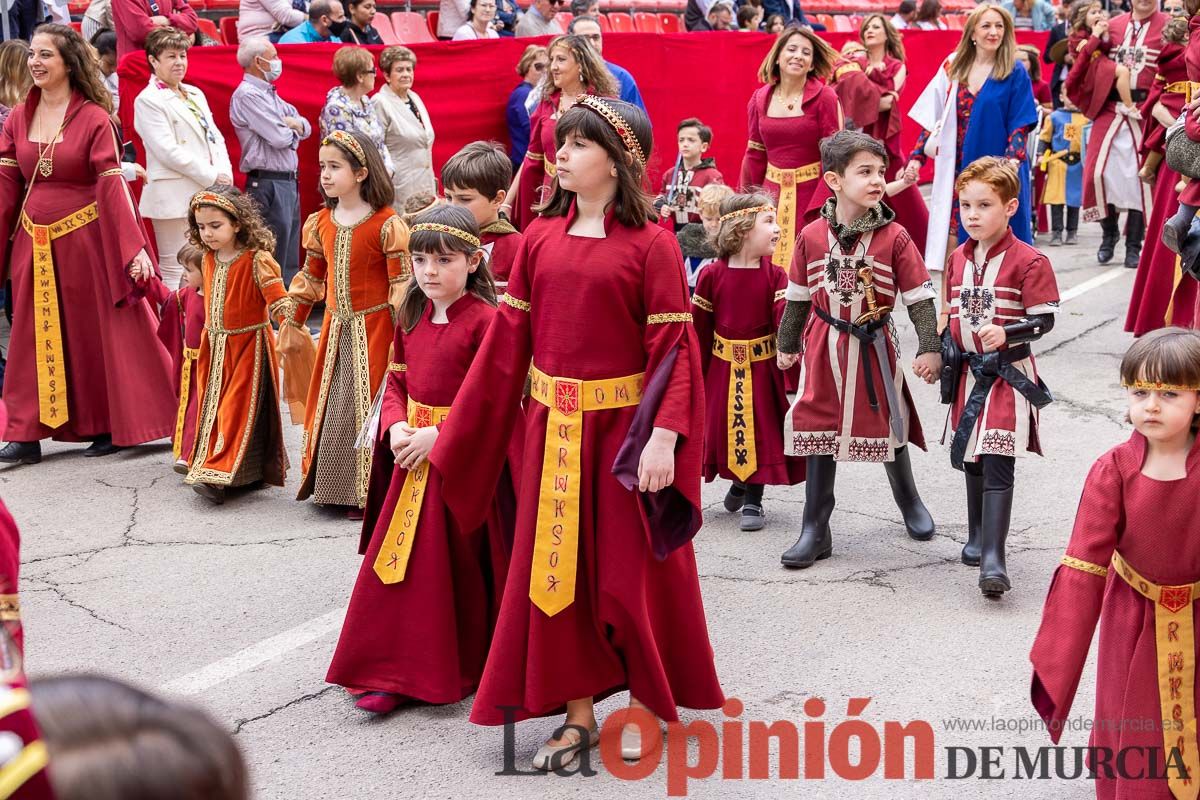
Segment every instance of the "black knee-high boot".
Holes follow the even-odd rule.
[[[1136,269],[1139,263],[1142,249],[1145,231],[1145,217],[1141,211],[1129,211],[1127,217],[1125,257],[1124,264],[1126,268]]]
[[[781,563],[785,566],[795,568],[805,568],[822,559],[830,557],[832,550],[832,543],[829,522],[835,503],[834,492],[836,465],[833,455],[807,456],[806,463],[806,500],[804,509],[802,531],[797,541],[781,556]]]
[[[981,552],[979,586],[985,597],[999,597],[1012,587],[1006,570],[1005,547],[1009,528],[1014,489],[1010,487],[1005,490],[991,491],[985,490],[983,494],[981,529]]]
[[[982,473],[974,473],[967,471],[965,475],[967,491],[968,539],[961,552],[961,561],[968,566],[979,566],[981,558],[981,527],[984,483]]]
[[[932,538],[935,532],[935,527],[931,516],[921,500],[914,481],[909,454],[907,447],[896,448],[893,461],[884,464],[895,502],[902,513],[908,535],[914,540],[926,541]]]
[[[1120,236],[1119,217],[1113,206],[1109,205],[1107,215],[1100,220],[1102,231],[1102,239],[1097,254],[1098,263],[1106,264],[1113,260],[1116,244]]]

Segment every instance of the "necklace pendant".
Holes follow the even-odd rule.
[[[39,172],[42,176],[47,178],[51,176],[53,172],[53,165],[52,161],[44,157],[39,158],[37,167]]]

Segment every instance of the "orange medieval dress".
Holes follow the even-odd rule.
[[[185,482],[237,487],[261,481],[278,486],[284,485],[288,461],[283,442],[274,336],[269,317],[284,318],[292,305],[280,276],[280,267],[268,251],[246,250],[227,263],[206,252],[202,265],[206,318],[197,365],[199,422]]]
[[[301,238],[306,252],[305,265],[293,280],[289,292],[297,304],[295,321],[304,324],[314,304],[324,299],[326,306],[312,379],[308,389],[302,445],[302,478],[297,500],[311,497],[319,504],[364,507],[371,464],[371,449],[355,449],[357,436],[370,413],[372,401],[385,376],[395,327],[394,315],[403,294],[404,282],[410,274],[407,227],[392,207],[384,207],[350,227],[335,221],[332,209],[321,209],[306,220]]]

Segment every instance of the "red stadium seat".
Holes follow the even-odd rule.
[[[377,13],[373,19],[371,24],[378,32],[385,45],[391,45],[402,44],[392,25],[391,20],[386,13]]]
[[[216,10],[221,11],[230,11],[237,12],[240,5],[240,0],[206,0],[204,8],[210,11]]]
[[[632,18],[629,13],[621,12],[612,12],[607,15],[612,27],[612,32],[617,33],[622,33],[635,32],[636,29]]]
[[[219,29],[226,44],[229,45],[234,45],[238,44],[239,40],[237,25],[238,18],[235,16],[226,16],[219,19]]]
[[[436,41],[435,37],[430,34],[424,15],[417,12],[407,12],[399,11],[392,13],[391,17],[394,32],[401,43],[407,44],[414,43],[422,43]]]
[[[613,28],[607,14],[602,13],[598,15],[598,21],[603,32],[612,32]]]
[[[832,30],[842,32],[852,32],[854,29],[849,16],[843,15],[835,15],[833,18],[834,26]]]
[[[812,15],[816,21],[825,26],[826,30],[830,31],[834,31],[834,19],[829,13],[819,13]]]
[[[660,13],[659,16],[660,25],[663,33],[681,33],[683,30],[682,20],[677,14],[671,13]]]
[[[68,10],[71,15],[81,15],[85,13],[89,5],[89,0],[71,0],[68,4]]]
[[[640,32],[651,33],[664,33],[659,19],[657,14],[646,12],[634,12],[633,17],[636,29]]]
[[[222,35],[213,21],[204,17],[200,17],[197,21],[199,31],[223,44],[225,43]]]
[[[438,27],[440,15],[439,11],[431,11],[426,14],[426,20],[427,28],[436,41],[438,37]]]

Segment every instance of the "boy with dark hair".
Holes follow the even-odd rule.
[[[835,195],[821,207],[820,218],[804,227],[796,243],[785,297],[787,301],[778,334],[778,365],[788,370],[804,355],[804,386],[785,419],[785,454],[807,458],[806,499],[801,536],[780,558],[785,567],[804,568],[832,554],[829,522],[833,508],[836,461],[882,462],[909,536],[922,542],[933,537],[935,526],[915,487],[907,447],[910,442],[925,450],[921,427],[904,378],[891,310],[898,301],[906,304],[920,343],[912,371],[929,383],[940,373],[941,361],[934,288],[920,253],[906,230],[894,222],[894,212],[880,201],[885,197],[887,156],[883,143],[861,132],[841,131],[820,142],[824,181]]]
[[[450,204],[464,207],[473,215],[481,231],[481,241],[498,289],[501,293],[506,286],[513,263],[522,241],[522,236],[508,220],[500,217],[500,209],[505,203],[508,189],[512,181],[512,163],[500,144],[493,142],[478,141],[467,145],[447,161],[442,171],[442,182],[446,199]]]
[[[724,180],[713,159],[704,157],[712,143],[712,129],[696,118],[687,118],[680,122],[677,128],[679,153],[675,166],[664,175],[663,191],[655,202],[662,218],[672,217],[675,232],[687,224],[700,222],[699,193],[704,186],[714,183],[723,184]]]

